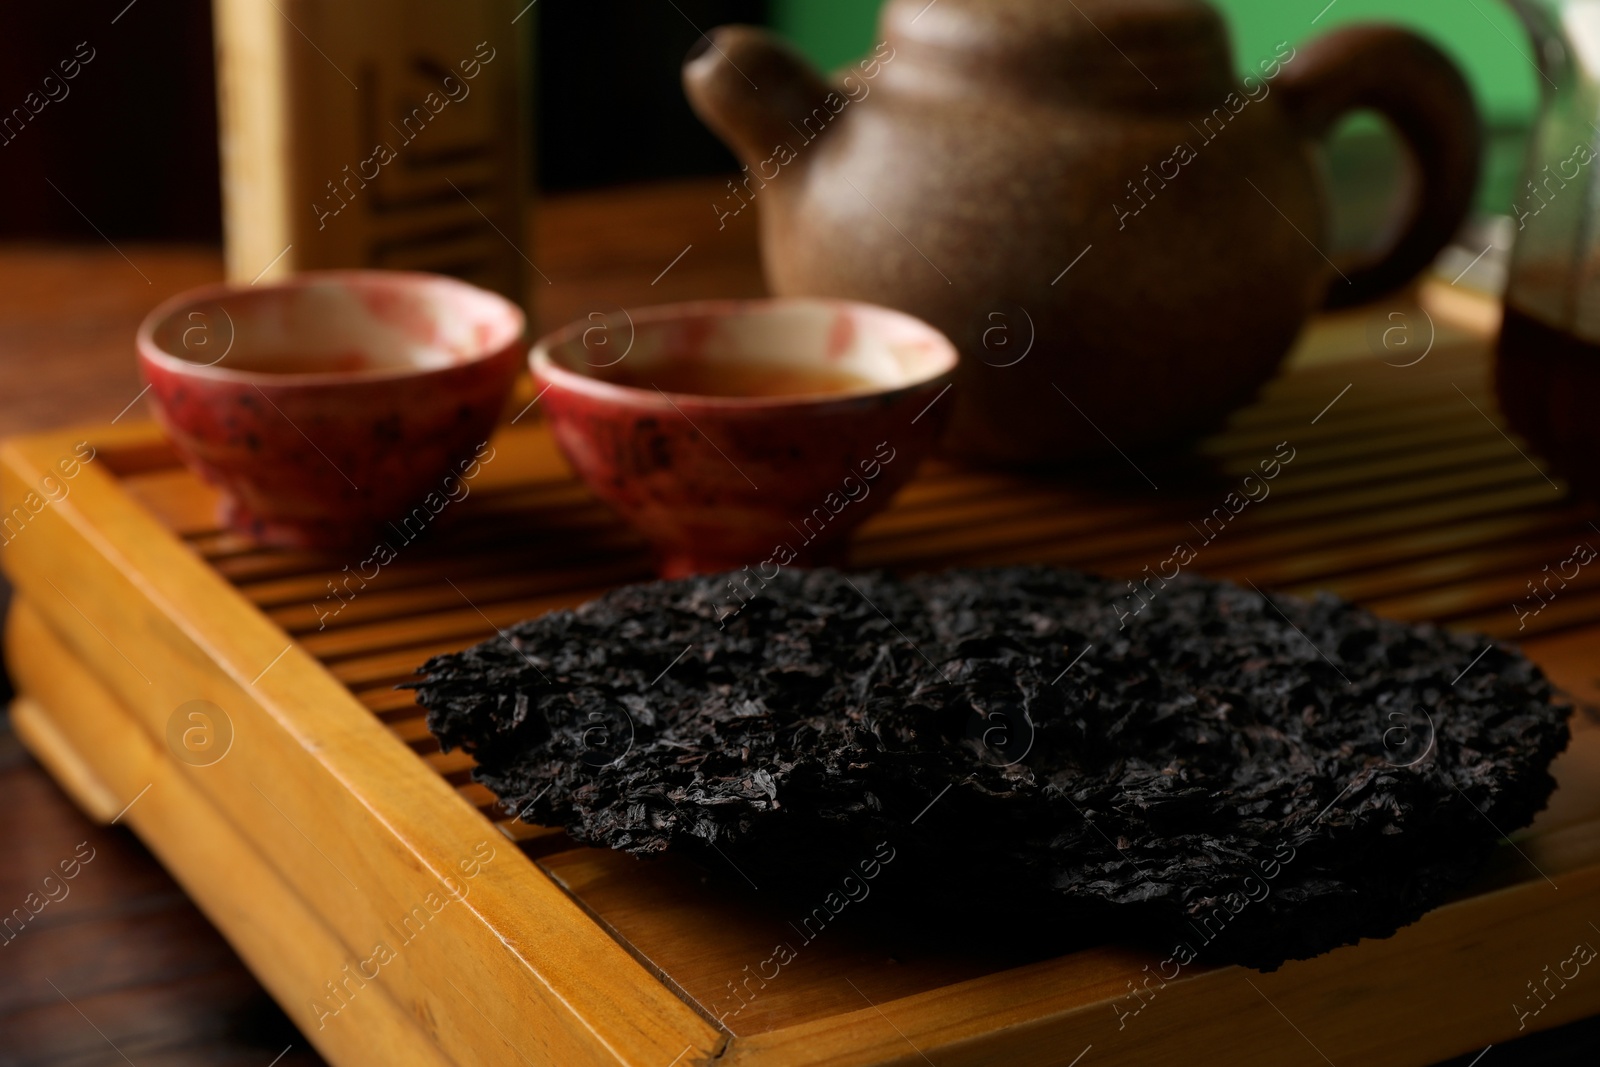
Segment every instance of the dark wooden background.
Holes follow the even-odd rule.
[[[67,85],[68,96],[45,106],[10,143],[0,145],[0,236],[99,240],[95,226],[114,238],[215,241],[220,238],[220,201],[209,0],[139,0],[111,24],[128,0],[76,0],[70,3],[7,3],[0,12],[0,116],[9,115],[84,42],[95,55]]]
[[[79,0],[69,3],[17,2],[0,9],[0,118],[10,113],[85,42],[95,56],[67,86],[68,95],[32,116],[16,139],[0,145],[0,238],[133,239],[218,242],[221,236],[216,102],[209,0]],[[766,0],[545,0],[522,23],[536,38],[534,100],[537,181],[545,190],[565,190],[734,170],[733,158],[693,116],[678,88],[680,63],[703,29],[731,22],[765,23]]]

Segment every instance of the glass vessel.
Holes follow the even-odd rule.
[[[1600,495],[1600,124],[1600,0],[1506,0],[1528,27],[1545,102],[1534,130],[1525,175],[1511,207],[1515,241],[1496,370],[1496,386],[1502,409],[1510,423],[1580,490]]]

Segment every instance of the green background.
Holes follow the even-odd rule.
[[[1527,126],[1538,105],[1537,76],[1530,64],[1532,49],[1520,25],[1501,0],[1338,0],[1323,14],[1327,0],[1214,0],[1227,14],[1232,30],[1236,57],[1242,69],[1253,67],[1254,61],[1272,54],[1277,41],[1301,42],[1329,29],[1349,22],[1377,20],[1406,24],[1434,40],[1467,71],[1478,95],[1480,107],[1491,125],[1501,128]],[[874,41],[879,0],[772,0],[773,23],[821,65],[832,69],[867,52]]]

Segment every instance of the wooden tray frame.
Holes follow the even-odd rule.
[[[785,1065],[1023,1065],[1331,1063],[1418,1065],[1518,1036],[1513,1004],[1524,984],[1569,955],[1600,913],[1600,731],[1577,715],[1573,748],[1559,761],[1557,801],[1471,892],[1386,941],[1366,942],[1265,975],[1229,968],[1187,971],[1123,1029],[1114,1010],[1155,958],[1115,947],[1095,949],[764,1033],[735,1037],[712,1023],[658,969],[625,946],[396,737],[315,659],[120,487],[118,473],[137,470],[164,447],[150,425],[17,438],[0,449],[0,490],[10,508],[88,437],[100,454],[72,480],[69,495],[35,514],[3,553],[18,594],[7,629],[7,656],[24,695],[13,712],[20,737],[89,812],[130,825],[153,849],[323,1055],[336,1064]],[[441,883],[486,840],[497,850],[461,900],[351,996],[337,1018],[323,1016],[311,999]],[[201,768],[175,759],[164,740],[175,708],[198,698],[225,708],[236,732],[228,758]],[[1564,989],[1527,1029],[1545,1028],[1600,1012],[1600,978]],[[514,463],[549,463],[548,441],[539,427],[497,440]],[[1568,680],[1596,666],[1592,629],[1563,661]]]

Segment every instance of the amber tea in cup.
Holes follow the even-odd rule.
[[[728,398],[761,398],[819,396],[872,391],[882,387],[871,379],[841,368],[779,365],[730,359],[715,359],[701,362],[672,362],[652,368],[634,368],[623,364],[603,376],[603,380],[616,384],[671,393]]]

